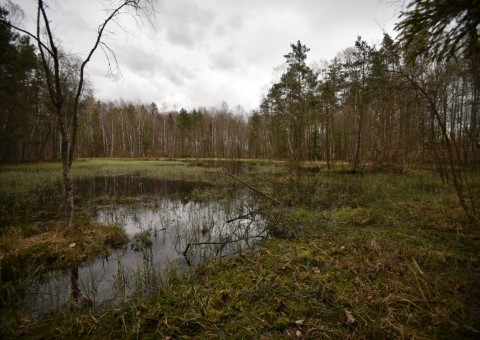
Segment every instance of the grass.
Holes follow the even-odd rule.
[[[289,240],[276,239],[265,242],[255,253],[201,266],[190,276],[169,275],[154,296],[149,298],[133,299],[119,306],[102,311],[85,310],[53,315],[39,322],[26,325],[15,336],[63,337],[72,334],[97,338],[149,337],[164,338],[273,338],[284,336],[296,338],[295,333],[300,332],[307,338],[474,338],[479,326],[478,243],[463,235],[443,230],[426,231],[421,233],[407,225],[384,227],[374,224],[362,226],[346,226],[341,222],[332,229]]]
[[[78,266],[83,263],[94,259],[99,256],[107,256],[110,249],[124,245],[128,239],[122,227],[114,225],[102,225],[91,223],[87,221],[76,221],[74,231],[69,231],[63,223],[58,222],[49,227],[48,231],[40,232],[33,227],[26,229],[11,228],[0,237],[1,282],[16,281],[34,270],[38,275],[53,269],[63,269]]]
[[[179,274],[173,269],[164,275],[156,291],[150,296],[135,296],[118,305],[111,305],[99,310],[78,307],[54,312],[39,320],[22,317],[11,321],[0,333],[5,338],[59,338],[75,336],[93,338],[244,338],[266,339],[284,337],[297,339],[300,335],[306,338],[477,338],[480,331],[480,230],[469,228],[452,191],[441,183],[435,174],[425,171],[409,170],[402,174],[378,173],[359,176],[331,171],[310,176],[278,176],[278,169],[246,178],[249,183],[282,201],[286,205],[274,213],[277,228],[283,230],[282,237],[264,241],[251,253],[201,265],[189,274]],[[215,194],[208,191],[205,199]],[[194,195],[203,198],[203,194],[198,192]],[[478,186],[472,190],[478,194]]]
[[[190,166],[188,162],[178,160],[159,160],[103,159],[83,159],[74,163],[72,170],[72,174],[73,178],[82,178],[100,176],[118,176],[135,173],[141,176],[152,177],[162,177],[186,179],[195,179],[205,174],[209,170],[202,167]],[[37,163],[35,164],[26,164],[4,165],[0,165],[0,194],[7,195],[14,193],[19,194],[45,189],[62,180],[62,171],[60,163]]]

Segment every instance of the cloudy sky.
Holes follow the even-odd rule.
[[[106,77],[108,69],[105,56],[99,49],[87,69],[88,77],[98,99],[105,100],[125,99],[130,101],[155,102],[161,108],[186,108],[218,106],[225,100],[231,108],[241,104],[247,111],[258,107],[262,95],[274,77],[274,69],[284,62],[283,56],[289,52],[291,44],[299,40],[309,48],[308,63],[333,59],[341,50],[353,45],[358,35],[371,44],[379,44],[384,31],[396,36],[393,28],[398,16],[398,8],[382,0],[158,0],[155,15],[150,24],[146,21],[135,23],[131,16],[123,16],[118,24],[111,25],[104,41],[115,51],[122,76],[117,82]],[[48,10],[55,34],[67,52],[84,58],[93,44],[97,28],[106,16],[105,10],[116,0],[52,0]],[[35,0],[12,0],[24,9],[24,17],[20,25],[31,30],[35,14]]]

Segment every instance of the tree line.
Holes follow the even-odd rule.
[[[446,151],[448,139],[454,150],[452,158],[455,163],[476,165],[479,155],[479,114],[478,89],[469,61],[457,60],[449,62],[432,62],[419,58],[412,62],[405,58],[399,44],[386,34],[379,48],[370,45],[359,37],[353,46],[344,50],[333,60],[320,68],[312,69],[305,64],[307,47],[298,42],[292,45],[292,52],[286,55],[288,69],[269,90],[262,102],[260,109],[250,117],[250,131],[256,156],[300,160],[349,160],[353,171],[357,171],[367,162],[403,164],[421,164],[433,162]]]
[[[220,108],[202,108],[194,109],[190,112],[184,109],[176,110],[159,110],[155,102],[149,105],[121,102],[100,102],[91,97],[84,102],[85,112],[79,126],[78,155],[84,157],[176,157],[199,158],[203,157],[220,158],[240,158],[248,156],[248,141],[247,137],[248,123],[243,109],[239,107],[232,111],[225,102]]]
[[[225,102],[218,108],[199,108],[188,112],[184,109],[176,110],[158,109],[155,103],[148,104],[119,101],[111,102],[102,102],[95,99],[93,91],[85,89],[78,105],[79,114],[77,123],[75,157],[248,157],[248,116],[240,106],[231,110]],[[8,25],[0,25],[0,42],[2,51],[0,58],[0,162],[47,160],[58,160],[61,156],[62,145],[61,122],[62,116],[55,113],[56,107],[52,102],[41,57],[28,36],[17,33]],[[72,108],[75,103],[75,90],[78,83],[78,75],[75,71],[80,62],[74,57],[67,55],[60,50],[58,56],[61,66],[59,91],[63,94],[62,111],[68,124],[72,119]],[[0,20],[8,20],[8,13],[3,7],[0,11]]]
[[[246,157],[275,159],[332,161],[343,160],[351,162],[353,170],[359,170],[367,162],[403,164],[433,163],[446,150],[445,137],[449,137],[454,145],[454,161],[475,165],[479,156],[479,115],[478,90],[468,62],[456,61],[433,64],[423,60],[407,64],[398,45],[386,34],[379,49],[358,38],[353,47],[345,49],[332,61],[321,66],[309,67],[306,63],[308,48],[299,42],[292,44],[292,51],[286,55],[286,70],[268,90],[258,109],[247,115],[240,106],[233,110],[225,103],[219,108],[198,108],[190,111],[159,109],[155,103],[102,102],[97,100],[91,91],[81,99],[76,157]],[[11,34],[7,45],[8,57],[2,61],[1,116],[0,156],[2,161],[21,161],[59,159],[61,139],[58,122],[43,84],[43,76],[34,49],[27,37]],[[72,105],[70,97],[65,105]]]
[[[247,114],[240,108],[232,111],[225,102],[220,108],[198,108],[191,111],[159,109],[154,103],[99,102],[91,91],[85,91],[79,104],[78,141],[75,157],[247,157],[277,159],[326,161],[328,165],[334,160],[350,161],[353,171],[358,171],[368,162],[404,164],[433,163],[446,156],[447,138],[451,144],[454,163],[476,164],[479,156],[479,125],[478,70],[472,71],[471,59],[454,59],[447,61],[434,61],[418,56],[413,63],[406,55],[412,52],[386,34],[380,46],[372,46],[359,37],[353,46],[342,51],[330,62],[312,67],[306,64],[308,48],[299,41],[291,46],[291,50],[286,56],[284,71],[268,90],[261,103],[259,109]],[[0,160],[5,161],[20,161],[58,159],[60,155],[61,141],[60,125],[45,85],[45,75],[35,48],[27,37],[14,32],[7,26],[0,25],[2,51],[0,63],[1,80],[0,95]],[[62,76],[66,107],[74,105],[73,85],[78,77],[68,66],[79,62],[70,56],[62,54],[63,65]],[[8,14],[3,8],[1,14],[4,20]]]

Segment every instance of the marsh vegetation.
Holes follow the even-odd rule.
[[[455,193],[433,171],[408,169],[400,173],[385,168],[355,176],[340,166],[328,171],[320,164],[304,164],[301,171],[292,173],[290,168],[278,163],[246,161],[242,166],[230,164],[235,177],[255,188],[257,192],[224,173],[228,164],[181,160],[149,161],[84,160],[75,169],[76,197],[82,213],[75,222],[84,227],[77,236],[64,234],[53,217],[61,213],[56,203],[44,206],[50,210],[41,215],[26,215],[24,220],[3,210],[2,221],[11,221],[2,229],[2,332],[6,337],[38,335],[49,337],[76,333],[96,337],[152,336],[254,337],[303,334],[308,337],[374,336],[378,334],[400,337],[474,336],[478,330],[479,274],[479,236],[456,203]],[[40,181],[18,192],[17,211],[29,211],[27,206],[45,198],[45,190],[53,197],[62,196],[54,182]],[[44,171],[55,174],[54,164],[17,166],[16,176],[45,177]],[[5,195],[17,179],[8,165],[1,169]],[[472,174],[474,197],[478,197],[479,179]],[[114,229],[117,235],[111,243],[106,241]],[[276,197],[280,205],[264,196]]]
[[[33,165],[20,167],[13,171],[8,165],[2,170],[4,198],[1,219],[3,223],[1,248],[2,272],[2,317],[6,317],[9,309],[28,314],[35,318],[72,303],[95,307],[107,302],[114,303],[133,294],[146,295],[155,288],[162,274],[170,265],[182,271],[212,258],[221,258],[250,249],[255,242],[268,236],[265,219],[261,215],[261,206],[250,194],[236,185],[212,179],[222,174],[222,169],[207,162],[200,167],[189,162],[137,162],[125,172],[120,171],[115,161],[87,161],[79,168],[74,180],[76,190],[75,200],[82,214],[75,223],[75,231],[69,231],[61,221],[63,208],[61,187],[55,179],[55,166]],[[17,191],[12,190],[21,177],[30,177],[29,186]],[[241,172],[247,167],[231,162],[234,171]]]

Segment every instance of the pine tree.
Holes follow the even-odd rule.
[[[274,120],[272,128],[284,130],[274,132],[276,138],[281,137],[283,134],[286,137],[288,157],[296,168],[299,161],[306,158],[307,153],[306,149],[307,141],[307,128],[315,114],[318,106],[316,93],[317,79],[317,75],[306,64],[306,60],[309,49],[298,40],[296,44],[291,44],[292,51],[284,56],[286,60],[287,70],[281,77],[279,82],[275,83],[270,89],[262,105],[264,113],[268,113],[272,115]],[[282,145],[276,141],[275,144]]]

